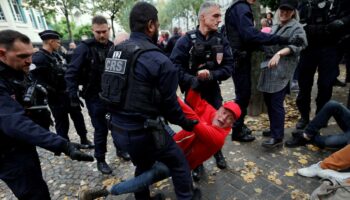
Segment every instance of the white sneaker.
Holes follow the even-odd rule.
[[[324,169],[326,170],[322,170],[317,173],[317,176],[321,178],[326,179],[326,178],[328,179],[333,178],[338,181],[341,182],[345,180],[346,179],[350,178],[350,172],[339,172],[334,170],[328,169]]]
[[[320,162],[317,163],[312,165],[308,167],[302,168],[297,171],[299,175],[307,177],[314,177],[318,175],[318,172],[322,170],[322,168],[320,166]]]

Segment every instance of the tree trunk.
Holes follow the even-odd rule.
[[[112,34],[113,38],[114,39],[115,39],[115,35],[114,22],[115,14],[112,14],[111,17],[111,22],[112,32],[113,36]]]
[[[68,33],[69,41],[74,42],[72,34],[72,32],[69,19],[69,13],[67,8],[65,4],[64,6],[64,13],[66,20]]]
[[[256,51],[252,53],[252,58],[251,62],[252,66],[251,75],[252,84],[251,93],[251,97],[248,109],[248,114],[252,116],[255,116],[261,114],[265,109],[264,101],[263,100],[263,96],[261,92],[257,90],[257,84],[259,79],[260,69],[260,63],[261,63],[263,59],[264,54],[265,53]],[[254,24],[259,24],[260,20],[260,3],[256,2],[252,7],[255,22],[257,22]],[[259,27],[256,28],[259,29]]]

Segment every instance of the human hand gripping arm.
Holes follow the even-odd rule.
[[[285,48],[284,48],[275,53],[273,57],[272,57],[268,63],[268,68],[273,68],[277,67],[281,57],[284,56],[286,56],[290,54],[291,50],[287,47]]]

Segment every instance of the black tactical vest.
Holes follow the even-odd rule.
[[[107,45],[100,44],[94,39],[89,39],[81,42],[88,46],[89,50],[86,59],[88,62],[86,66],[85,65],[80,68],[79,77],[78,79],[79,85],[83,85],[82,96],[85,98],[91,96],[97,95],[101,90],[101,77],[104,70],[105,64],[105,60],[109,51],[113,44],[109,40]]]
[[[114,47],[109,53],[106,59],[105,68],[102,78],[101,87],[102,85],[102,91],[100,94],[101,99],[108,103],[112,110],[146,114],[151,116],[155,116],[159,115],[159,105],[161,102],[161,96],[157,88],[150,83],[139,81],[135,76],[134,72],[137,59],[143,53],[147,51],[161,51],[160,49],[151,43],[145,41],[136,43],[133,41],[128,40]]]
[[[187,37],[192,41],[192,47],[190,51],[190,61],[189,65],[191,74],[196,76],[197,71],[204,69],[213,70],[219,67],[223,59],[224,49],[223,43],[223,39],[220,33],[215,33],[209,40],[205,41],[197,37],[198,30],[194,30],[186,33]]]
[[[44,87],[36,83],[36,81],[32,81],[29,76],[24,75],[17,78],[10,74],[4,67],[0,65],[0,79],[4,82],[7,87],[15,96],[16,101],[24,107],[26,115],[30,118],[36,123],[43,127],[48,129],[51,123],[50,113],[48,109],[47,91]]]
[[[250,5],[245,1],[247,0],[234,0],[231,6],[226,10],[225,17],[225,29],[227,38],[233,51],[237,50],[242,51],[247,49],[244,49],[246,46],[238,31],[238,27],[232,26],[229,22],[230,18],[232,21],[231,17],[231,13],[230,10],[238,3],[244,3],[250,6],[248,7],[251,9]],[[252,19],[251,18],[252,22],[254,21],[253,17]]]
[[[336,0],[302,0],[299,4],[299,8],[298,8],[300,15],[300,21],[301,23],[305,23],[309,25],[325,25],[331,22],[332,18],[334,17],[331,12],[334,7],[332,3]]]
[[[49,82],[47,83],[50,87],[54,88],[56,92],[64,92],[66,88],[65,80],[64,77],[67,66],[61,59],[61,57],[58,53],[54,52],[51,54],[42,50],[40,50],[34,54],[41,54],[45,56],[48,60],[49,62],[47,67],[49,68],[49,79],[48,77]]]

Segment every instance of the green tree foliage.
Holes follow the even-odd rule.
[[[79,40],[83,37],[81,36],[88,36],[88,38],[94,37],[93,36],[93,34],[91,30],[91,24],[88,24],[84,25],[77,27],[73,30],[73,33],[74,39]]]
[[[26,2],[31,6],[42,11],[45,14],[50,13],[47,11],[53,9],[55,13],[56,12],[60,12],[64,15],[66,24],[66,29],[68,33],[68,39],[72,41],[73,41],[73,38],[72,29],[69,16],[70,16],[73,9],[75,8],[80,10],[84,10],[82,9],[86,7],[85,6],[84,4],[85,0],[27,0]]]
[[[275,10],[273,11],[277,10],[279,3],[280,0],[259,0],[259,1],[263,6],[271,8],[271,10]]]
[[[189,20],[193,20],[196,24],[197,20],[198,12],[201,4],[205,1],[203,0],[173,0],[171,1],[165,1],[160,3],[159,2],[157,7],[159,11],[159,19],[163,28],[167,28],[172,26],[172,19],[177,18],[185,18],[187,21],[187,30],[188,28]]]
[[[117,14],[117,18],[119,23],[123,28],[125,31],[130,32],[129,23],[129,18],[130,12],[136,1],[132,0],[134,1],[129,0],[131,1],[126,1],[122,9]]]
[[[107,0],[100,0],[94,2],[94,8],[93,13],[102,12],[108,14],[110,18],[111,22],[112,29],[113,35],[113,39],[115,36],[115,31],[113,22],[116,20],[122,25],[125,30],[129,30],[129,29],[124,22],[129,21],[125,19],[128,19],[131,8],[137,0],[113,0],[115,1]]]

